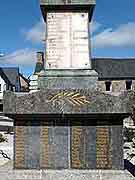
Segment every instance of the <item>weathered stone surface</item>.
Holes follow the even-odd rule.
[[[44,170],[42,174],[45,179],[54,180],[54,179],[57,180],[57,179],[60,180],[70,180],[68,179],[73,180],[115,180],[113,179],[118,180],[133,180],[133,178],[130,174],[125,171],[113,171],[105,170],[107,171],[99,170],[86,170],[82,171],[76,170],[69,171],[71,170],[59,171],[46,171]]]
[[[112,90],[110,92],[112,93],[119,94],[123,91],[126,91],[126,80],[111,80],[111,86],[110,90]],[[99,80],[97,83],[98,90],[102,92],[106,92],[105,80]],[[131,88],[134,92],[135,88],[135,80],[132,80],[132,86]]]
[[[127,92],[129,91],[122,92],[119,96],[115,96],[111,94],[107,94],[103,92],[96,91],[97,78],[97,73],[86,69],[84,70],[49,70],[44,73],[40,75],[39,82],[39,91],[32,93],[19,94],[11,92],[5,92],[4,97],[4,113],[9,114],[35,114],[39,113],[42,114],[74,114],[107,113],[131,113],[133,109],[134,99],[134,91]]]
[[[45,90],[41,90],[37,92],[33,93],[30,93],[22,95],[21,96],[15,93],[11,92],[6,92],[4,95],[4,113],[7,114],[35,114],[39,113],[44,114],[74,114],[105,113],[125,113],[127,114],[132,112],[132,110],[134,102],[134,93],[132,92],[125,92],[119,96],[115,96],[97,91],[90,91],[86,89],[84,90],[71,90],[73,89],[59,90],[47,89]]]
[[[15,94],[10,92],[11,91],[6,91],[5,96],[3,103],[3,108],[5,108],[7,112],[7,108],[9,113],[9,110],[11,114],[15,112],[16,110],[16,104],[15,99],[16,95]]]
[[[65,169],[69,168],[69,161],[68,156],[70,155],[70,151],[68,149],[68,133],[69,127],[48,127],[48,142],[44,145],[49,147],[48,157],[49,161],[48,162],[48,166],[43,167],[44,169],[48,168],[53,169]],[[44,153],[46,153],[45,151]],[[44,161],[46,161],[45,159]]]
[[[111,152],[112,157],[111,155],[112,163],[112,169],[119,170],[123,167],[124,167],[124,162],[123,158],[124,160],[123,153],[123,143],[124,145],[123,136],[123,128],[122,124],[121,126],[115,126],[117,125],[109,127],[111,128],[111,138],[110,136],[111,142],[111,148],[112,154]]]
[[[59,89],[63,90],[68,89],[88,89],[92,91],[96,90],[97,88],[98,75],[96,71],[89,69],[46,69],[46,70],[44,73],[42,72],[39,77],[38,83],[39,85],[39,89]]]
[[[125,91],[126,89],[126,81],[124,80],[113,80],[111,81],[111,85],[110,89],[112,93],[120,93],[121,91]],[[102,80],[98,81],[97,85],[98,83],[98,90],[102,91],[103,92],[107,91],[106,90],[105,81]]]
[[[126,171],[113,171],[105,170],[107,171],[97,170],[81,170],[83,171],[75,170],[62,170],[58,171],[46,170],[35,171],[37,170],[16,170],[18,171],[12,170],[7,171],[0,171],[0,175],[2,176],[2,180],[115,180],[134,180],[134,177],[131,175]]]
[[[24,142],[25,143],[24,146],[24,150],[25,154],[24,159],[25,163],[24,168],[27,169],[40,169],[40,125],[35,126],[33,122],[32,123],[25,127]],[[20,168],[19,166],[18,164],[18,168]]]
[[[0,175],[2,178],[2,180],[42,180],[42,171],[34,170],[20,170],[22,171],[18,170],[11,170],[5,171],[7,170],[3,170],[1,171],[0,169]]]

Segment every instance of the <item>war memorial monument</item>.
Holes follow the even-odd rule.
[[[14,169],[26,170],[30,169],[41,170],[42,174],[41,179],[52,180],[129,180],[134,179],[128,172],[124,170],[123,147],[123,119],[131,115],[133,110],[134,96],[134,92],[125,92],[119,96],[115,96],[101,92],[97,90],[98,73],[93,69],[91,61],[90,26],[89,26],[96,3],[95,0],[40,0],[41,9],[46,26],[46,33],[45,66],[44,71],[40,71],[38,82],[38,88],[37,92],[22,94],[20,95],[13,92],[6,92],[4,96],[4,111],[6,115],[14,119],[14,128],[15,132],[14,147]]]

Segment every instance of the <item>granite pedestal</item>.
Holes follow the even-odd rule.
[[[4,111],[6,115],[14,118],[15,132],[15,140],[14,147],[15,151],[14,158],[14,168],[19,169],[47,169],[39,171],[42,175],[42,179],[52,180],[55,179],[71,179],[69,180],[78,179],[90,179],[97,180],[118,179],[133,180],[132,176],[124,170],[123,151],[123,135],[122,131],[123,127],[123,120],[132,113],[132,106],[134,102],[134,92],[125,92],[117,97],[110,94],[103,93],[96,90],[97,74],[92,72],[89,70],[66,70],[53,70],[40,73],[39,82],[39,90],[33,93],[19,94],[11,92],[6,92],[4,96]],[[93,85],[88,84],[93,81]]]

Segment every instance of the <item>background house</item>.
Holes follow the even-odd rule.
[[[29,92],[29,87],[30,83],[29,85],[30,81],[30,80],[26,78],[23,74],[19,73],[20,83],[21,88],[20,91],[23,92]]]
[[[0,131],[9,131],[9,132],[13,130],[13,120],[9,118],[4,116],[3,113],[3,95],[4,91],[9,90],[9,91],[18,92],[28,92],[29,90],[29,80],[21,74],[19,72],[19,68],[17,67],[0,67]]]
[[[13,91],[15,92],[19,92],[21,88],[20,80],[19,75],[19,68],[13,67],[4,67],[2,68],[1,66],[0,71],[0,110],[2,113],[3,109],[3,92],[7,90]]]
[[[94,70],[98,73],[98,89],[99,91],[108,92],[112,93],[116,95],[126,90],[135,90],[135,59],[121,59],[103,58],[94,58],[96,59],[92,59],[92,66]]]

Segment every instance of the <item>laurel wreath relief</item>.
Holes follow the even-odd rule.
[[[82,96],[80,93],[76,92],[61,92],[59,93],[54,96],[49,100],[46,102],[53,103],[54,106],[57,102],[59,104],[68,102],[68,103],[73,105],[74,106],[80,106],[91,103],[86,99],[86,96]]]

